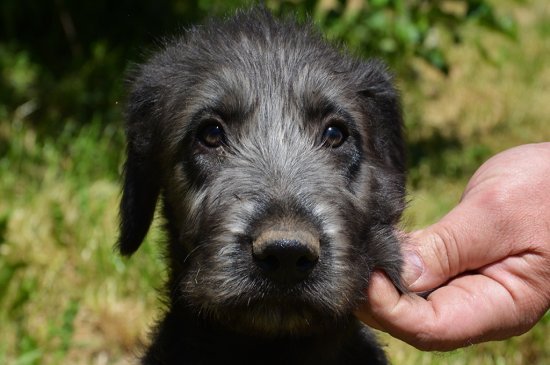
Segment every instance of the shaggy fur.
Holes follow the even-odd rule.
[[[370,333],[351,313],[363,300],[371,271],[381,268],[399,287],[401,258],[394,227],[403,211],[405,173],[402,128],[399,100],[387,70],[380,62],[360,60],[327,43],[311,25],[299,25],[291,20],[276,21],[264,8],[238,12],[234,17],[190,29],[180,38],[171,41],[133,74],[127,110],[127,154],[121,210],[121,231],[118,247],[123,255],[131,255],[138,249],[151,224],[157,202],[160,198],[168,236],[167,253],[169,272],[167,313],[155,330],[151,345],[142,359],[142,364],[386,364],[385,356]],[[283,266],[289,250],[298,250],[297,266]]]

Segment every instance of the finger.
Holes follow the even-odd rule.
[[[548,211],[543,203],[548,196],[547,179],[550,168],[548,157],[550,153],[550,143],[543,143],[518,147],[499,154],[490,159],[479,168],[469,182],[461,202],[439,222],[421,231],[415,232],[410,236],[410,254],[405,256],[406,266],[404,281],[414,291],[424,291],[438,286],[460,273],[477,269],[512,255],[519,255],[534,249],[540,244],[534,236],[539,232],[547,232]],[[539,242],[547,242],[543,237]]]
[[[514,246],[508,237],[514,236],[510,231],[514,229],[506,221],[506,215],[501,211],[494,211],[491,204],[486,204],[486,199],[493,199],[484,195],[469,196],[469,199],[462,202],[437,223],[422,230],[411,233],[404,248],[405,258],[404,281],[411,291],[420,292],[436,288],[457,275],[464,272],[477,269],[500,260],[521,250],[520,246]]]
[[[401,296],[391,281],[383,273],[376,271],[371,275],[366,303],[356,311],[355,315],[364,323],[371,327],[386,332],[390,332],[377,319],[375,314],[379,307],[385,308],[395,306]]]
[[[419,324],[426,323],[430,323],[430,318],[435,317],[430,313],[430,309],[426,300],[414,295],[401,295],[395,288],[389,279],[382,272],[374,272],[370,282],[367,296],[368,302],[355,313],[358,318],[366,324],[375,328],[386,332],[415,346],[419,344],[415,338]]]
[[[390,281],[381,274],[377,272],[372,278],[368,293],[368,303],[356,315],[367,323],[375,322],[378,327],[396,337],[401,339],[422,350],[430,350],[447,351],[489,339],[499,339],[511,335],[505,315],[515,306],[510,292],[496,281],[481,275],[471,275],[455,279],[446,286],[437,290],[426,299],[413,295],[400,295],[393,287]]]

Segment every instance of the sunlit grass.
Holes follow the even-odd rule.
[[[138,339],[144,338],[144,331],[150,323],[157,296],[154,288],[160,285],[162,270],[155,244],[144,244],[143,254],[135,259],[131,266],[112,251],[116,238],[119,192],[117,167],[121,161],[105,161],[113,156],[111,149],[117,137],[92,125],[77,132],[67,131],[54,140],[38,141],[32,130],[2,121],[3,131],[10,141],[10,147],[0,162],[0,278],[0,363],[37,364],[66,362],[89,364],[95,359],[116,359],[135,350]]]
[[[158,241],[162,241],[161,232],[155,228],[137,254],[129,261],[120,258],[113,250],[117,232],[117,207],[120,196],[119,180],[123,149],[121,124],[102,128],[98,122],[88,124],[80,130],[73,130],[70,123],[61,135],[43,140],[39,138],[30,126],[16,116],[0,114],[0,272],[0,364],[116,364],[131,363],[158,311],[157,290],[162,283],[164,272]],[[508,1],[499,2],[504,11],[513,11],[520,24],[519,40],[514,41],[470,27],[462,45],[450,47],[451,73],[447,78],[419,64],[419,81],[402,85],[408,122],[411,153],[410,204],[403,225],[411,230],[432,223],[455,205],[470,174],[489,156],[517,144],[550,140],[550,41],[550,7],[545,0],[537,0],[521,5]],[[548,315],[526,335],[503,342],[484,344],[446,354],[423,353],[387,336],[382,337],[395,364],[518,364],[541,365],[550,363],[550,319]],[[479,44],[484,45],[485,53],[479,53]]]

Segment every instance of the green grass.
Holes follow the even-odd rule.
[[[146,331],[158,314],[157,288],[161,285],[164,272],[158,241],[162,239],[160,231],[155,228],[137,254],[129,261],[120,258],[113,250],[117,232],[117,207],[120,196],[119,178],[123,149],[122,124],[103,127],[96,120],[77,130],[70,121],[58,136],[41,137],[19,115],[2,112],[0,120],[0,363],[21,365],[44,364],[122,364],[131,362],[141,342],[146,340]],[[550,7],[545,0],[534,0],[521,5],[508,1],[501,2],[503,11],[514,12],[519,22],[519,38],[517,42],[472,27],[466,32],[463,44],[450,48],[451,73],[447,78],[420,64],[416,65],[420,76],[416,82],[402,83],[411,149],[410,205],[403,223],[409,230],[435,221],[456,204],[468,177],[489,156],[517,144],[550,140],[549,116],[550,76]],[[550,316],[547,315],[533,330],[524,335],[507,341],[480,345],[445,354],[420,352],[386,335],[382,337],[395,364],[518,364],[541,365],[550,363]],[[479,45],[485,45],[485,52],[479,52]]]

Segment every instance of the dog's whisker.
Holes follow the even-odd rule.
[[[190,258],[193,253],[197,251],[203,247],[207,245],[207,243],[202,243],[193,248],[185,257],[182,264],[185,264],[189,258]]]
[[[201,268],[199,267],[196,272],[194,280],[195,284],[198,284],[198,280],[197,279],[200,272]]]

